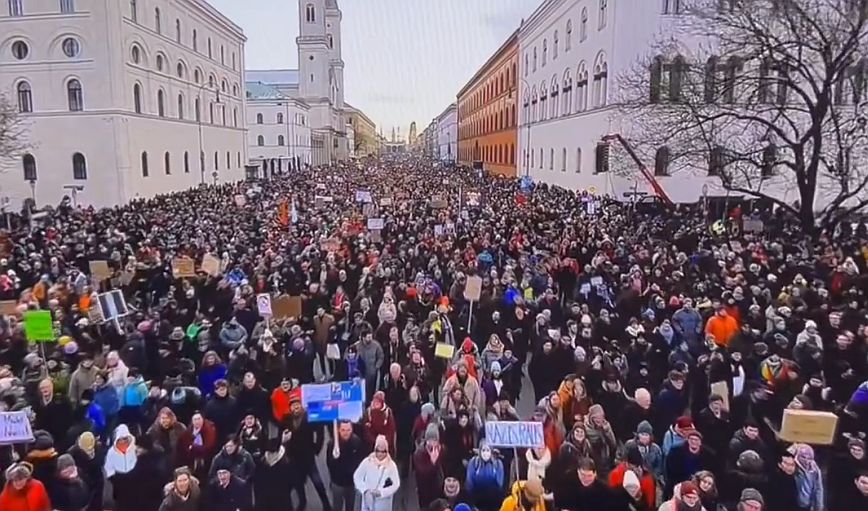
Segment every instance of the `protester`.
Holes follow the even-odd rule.
[[[361,496],[362,504],[361,511],[390,511],[392,507],[392,501],[401,484],[397,467],[389,454],[389,447],[386,438],[381,435],[376,438],[374,446],[374,452],[364,459],[355,470],[353,477],[355,489]]]
[[[11,511],[51,511],[52,506],[45,488],[41,482],[32,478],[32,468],[25,462],[20,462],[10,466],[5,472],[6,483],[0,495],[0,509]]]

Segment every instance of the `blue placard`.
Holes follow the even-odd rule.
[[[363,379],[354,379],[353,381],[337,382],[322,384],[310,384],[302,385],[302,403],[307,411],[309,422],[331,422],[337,420],[349,420],[355,422],[360,420],[364,411],[365,393],[365,383]]]

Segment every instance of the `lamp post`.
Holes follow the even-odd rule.
[[[524,161],[526,176],[529,176],[530,168],[529,163],[530,159],[529,155],[531,150],[531,124],[527,118],[524,118],[527,130],[527,134],[526,138],[527,144]],[[519,77],[519,80],[523,83],[526,88],[526,92],[530,90],[530,86],[527,81],[523,78]],[[519,100],[523,101],[522,96],[523,95],[519,95]]]
[[[204,84],[197,86],[198,90],[197,94],[198,106],[196,113],[198,128],[199,161],[200,165],[200,183],[205,185],[205,159],[203,145],[203,123],[202,119],[203,115],[203,108],[202,93],[206,88],[208,84]],[[220,93],[215,84],[216,103],[220,104]]]

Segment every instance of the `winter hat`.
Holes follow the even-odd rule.
[[[378,391],[374,393],[372,400],[372,406],[376,409],[385,408],[385,393],[382,391]]]
[[[690,481],[686,481],[681,483],[680,488],[680,495],[683,497],[692,494],[698,496],[699,494],[697,485]]]
[[[635,466],[644,466],[644,460],[642,455],[638,446],[633,445],[627,450],[625,458],[628,464]]]
[[[763,471],[763,460],[755,450],[746,450],[740,454],[737,460],[737,467],[756,473]]]
[[[691,418],[686,416],[682,416],[675,420],[675,424],[676,428],[681,429],[694,429],[694,424]]]
[[[92,452],[95,448],[96,444],[96,440],[94,434],[88,431],[83,433],[78,437],[77,442],[77,446],[83,450],[87,452]]]
[[[458,503],[453,509],[453,511],[472,511],[472,509],[468,504],[462,503]]]
[[[537,502],[542,497],[544,493],[544,489],[541,482],[536,479],[530,479],[524,483],[522,490],[524,494],[527,499],[533,502]]]
[[[180,327],[174,327],[172,331],[169,336],[169,339],[174,341],[178,341],[182,340],[185,336],[185,334],[182,328]]]
[[[646,434],[653,435],[653,428],[650,422],[646,420],[642,420],[637,427],[636,434]]]
[[[151,328],[151,322],[149,321],[141,321],[137,326],[137,330],[142,333],[144,333],[148,332]]]
[[[60,472],[68,468],[75,466],[75,462],[73,457],[69,454],[63,454],[57,458],[56,463],[57,471]]]
[[[761,493],[757,490],[753,488],[746,488],[741,492],[740,502],[754,501],[758,503],[762,506],[764,506],[764,499]]]
[[[500,363],[497,361],[493,361],[490,368],[491,373],[499,373],[502,371]]]
[[[803,394],[797,394],[793,398],[801,403],[803,409],[808,410],[812,410],[812,401],[807,395]]]
[[[433,403],[426,403],[422,405],[421,410],[421,415],[422,417],[427,418],[431,416],[435,411],[435,407]]]
[[[375,449],[380,450],[385,450],[387,451],[389,447],[385,436],[383,435],[378,435],[375,440]]]
[[[62,347],[64,354],[69,355],[75,355],[78,351],[78,346],[76,342],[72,341],[71,341],[67,343]]]
[[[34,437],[33,446],[33,450],[46,450],[54,448],[54,439],[48,431],[42,430],[38,430],[32,433]]]
[[[692,437],[696,437],[702,440],[703,436],[701,432],[697,430],[693,429],[688,433],[687,437],[688,439]]]
[[[622,486],[626,489],[631,487],[636,488],[641,487],[639,478],[637,476],[632,470],[627,470],[624,474]]]
[[[588,416],[590,420],[596,417],[603,419],[605,418],[605,412],[602,406],[598,404],[595,404],[590,407],[588,411]]]
[[[440,434],[438,424],[432,423],[427,426],[423,437],[425,441],[431,440],[440,441]]]
[[[5,472],[5,479],[8,481],[28,479],[32,476],[33,467],[30,463],[24,462],[19,462],[11,465]]]

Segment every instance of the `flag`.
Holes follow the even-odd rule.
[[[298,214],[296,206],[296,202],[294,198],[293,198],[292,202],[291,213],[291,220],[292,224],[296,224],[298,221]]]
[[[277,218],[277,223],[281,226],[286,228],[289,224],[289,210],[287,202],[284,200],[279,203],[278,207]]]

